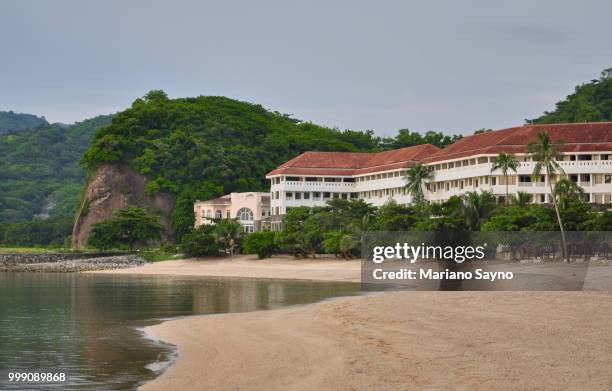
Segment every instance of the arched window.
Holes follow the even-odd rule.
[[[222,217],[222,211],[220,210],[216,210],[215,214],[215,218],[217,219],[221,219]]]
[[[249,221],[253,220],[253,212],[248,208],[242,208],[240,209],[239,209],[236,215],[236,218],[241,221]]]

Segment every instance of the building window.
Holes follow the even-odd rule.
[[[302,197],[301,198],[302,194],[301,192],[296,192],[295,194],[295,198],[296,200],[300,200]]]
[[[323,195],[323,199],[327,199],[330,198],[330,194],[331,196],[330,192],[324,192]]]
[[[495,177],[491,177],[491,185],[496,186],[497,182],[497,178]]]
[[[212,216],[212,212],[211,210],[207,210],[206,212],[206,216],[207,218],[211,218]]]
[[[252,221],[253,219],[253,212],[248,208],[242,208],[240,209],[239,209],[236,215],[236,218],[241,221]]]
[[[321,197],[321,193],[319,192],[313,192],[313,198],[315,199],[319,199]]]
[[[306,199],[310,199],[310,194],[309,192],[305,192],[303,193],[303,197],[306,201]]]
[[[609,184],[611,184],[612,182],[612,175],[610,175],[606,174],[605,176],[604,174],[604,183]]]
[[[215,214],[215,218],[217,219],[221,219],[222,217],[222,211],[220,210],[216,210]]]
[[[293,199],[293,193],[291,192],[287,192],[286,195],[286,199]]]

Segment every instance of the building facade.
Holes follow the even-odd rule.
[[[204,201],[197,201],[194,203],[195,223],[195,227],[205,224],[214,224],[218,220],[231,218],[236,219],[242,226],[245,232],[252,232],[259,231],[269,225],[270,209],[270,197],[269,193],[259,192],[247,192],[243,193],[232,193],[215,199]]]
[[[548,178],[547,174],[534,179],[532,175],[535,162],[531,161],[526,151],[529,142],[536,141],[538,132],[547,131],[553,142],[562,142],[558,147],[560,154],[559,164],[568,178],[576,182],[584,189],[586,200],[592,203],[610,203],[612,196],[612,122],[592,123],[543,125],[528,125],[483,133],[466,137],[442,149],[428,144],[376,153],[324,152],[307,152],[281,165],[266,176],[271,182],[270,204],[273,221],[277,221],[290,208],[300,206],[323,206],[330,198],[361,199],[378,207],[392,199],[401,204],[409,203],[412,199],[405,189],[405,172],[419,162],[426,164],[433,172],[433,179],[424,191],[425,198],[431,201],[442,202],[454,195],[461,195],[471,191],[490,190],[496,197],[503,199],[506,194],[506,180],[500,171],[491,172],[492,165],[497,155],[502,152],[515,154],[520,163],[517,172],[508,172],[508,190],[510,195],[515,195],[520,191],[532,194],[532,203],[546,203],[551,202],[548,185],[549,181],[555,182],[559,176]]]

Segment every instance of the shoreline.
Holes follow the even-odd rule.
[[[253,255],[237,255],[233,259],[225,258],[219,258],[183,259],[151,263],[141,266],[122,269],[91,271],[86,273],[103,274],[128,274],[182,276],[201,277],[240,278],[273,279],[342,282],[361,282],[361,259],[341,260],[334,257],[322,257],[314,259],[295,259],[290,256],[275,256],[269,259],[259,260]]]
[[[345,389],[349,390],[422,388],[429,389],[551,389],[608,389],[612,382],[609,325],[612,320],[612,294],[601,292],[425,292],[403,291],[352,297],[342,297],[309,305],[254,312],[222,314],[215,316],[191,316],[146,327],[145,331],[154,337],[176,346],[179,352],[178,359],[157,378],[141,386],[138,390],[193,389]]]
[[[138,390],[151,391],[171,389],[260,390],[310,389],[357,390],[433,389],[508,390],[538,389],[543,390],[574,389],[608,390],[612,385],[612,358],[609,326],[612,322],[612,293],[599,291],[479,291],[396,291],[377,294],[334,298],[310,304],[254,312],[191,316],[168,320],[144,328],[146,335],[176,347],[179,355],[158,377],[140,386]],[[263,279],[308,280],[348,282],[360,282],[360,260],[314,259],[296,260],[287,256],[258,261],[255,257],[239,256],[233,259],[181,260],[162,262],[132,268],[91,273]],[[593,267],[594,278],[603,270]],[[525,269],[538,266],[520,265]]]

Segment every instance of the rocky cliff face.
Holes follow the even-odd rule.
[[[165,230],[162,236],[164,240],[172,239],[172,229],[170,217],[174,207],[174,200],[171,195],[164,193],[159,193],[152,196],[146,194],[144,190],[147,180],[145,176],[124,165],[104,164],[97,168],[89,181],[81,208],[77,215],[73,231],[73,245],[76,249],[85,247],[93,224],[100,221],[111,217],[114,210],[122,208],[128,205],[134,205],[145,208],[151,213],[160,214],[160,223],[164,225]]]

